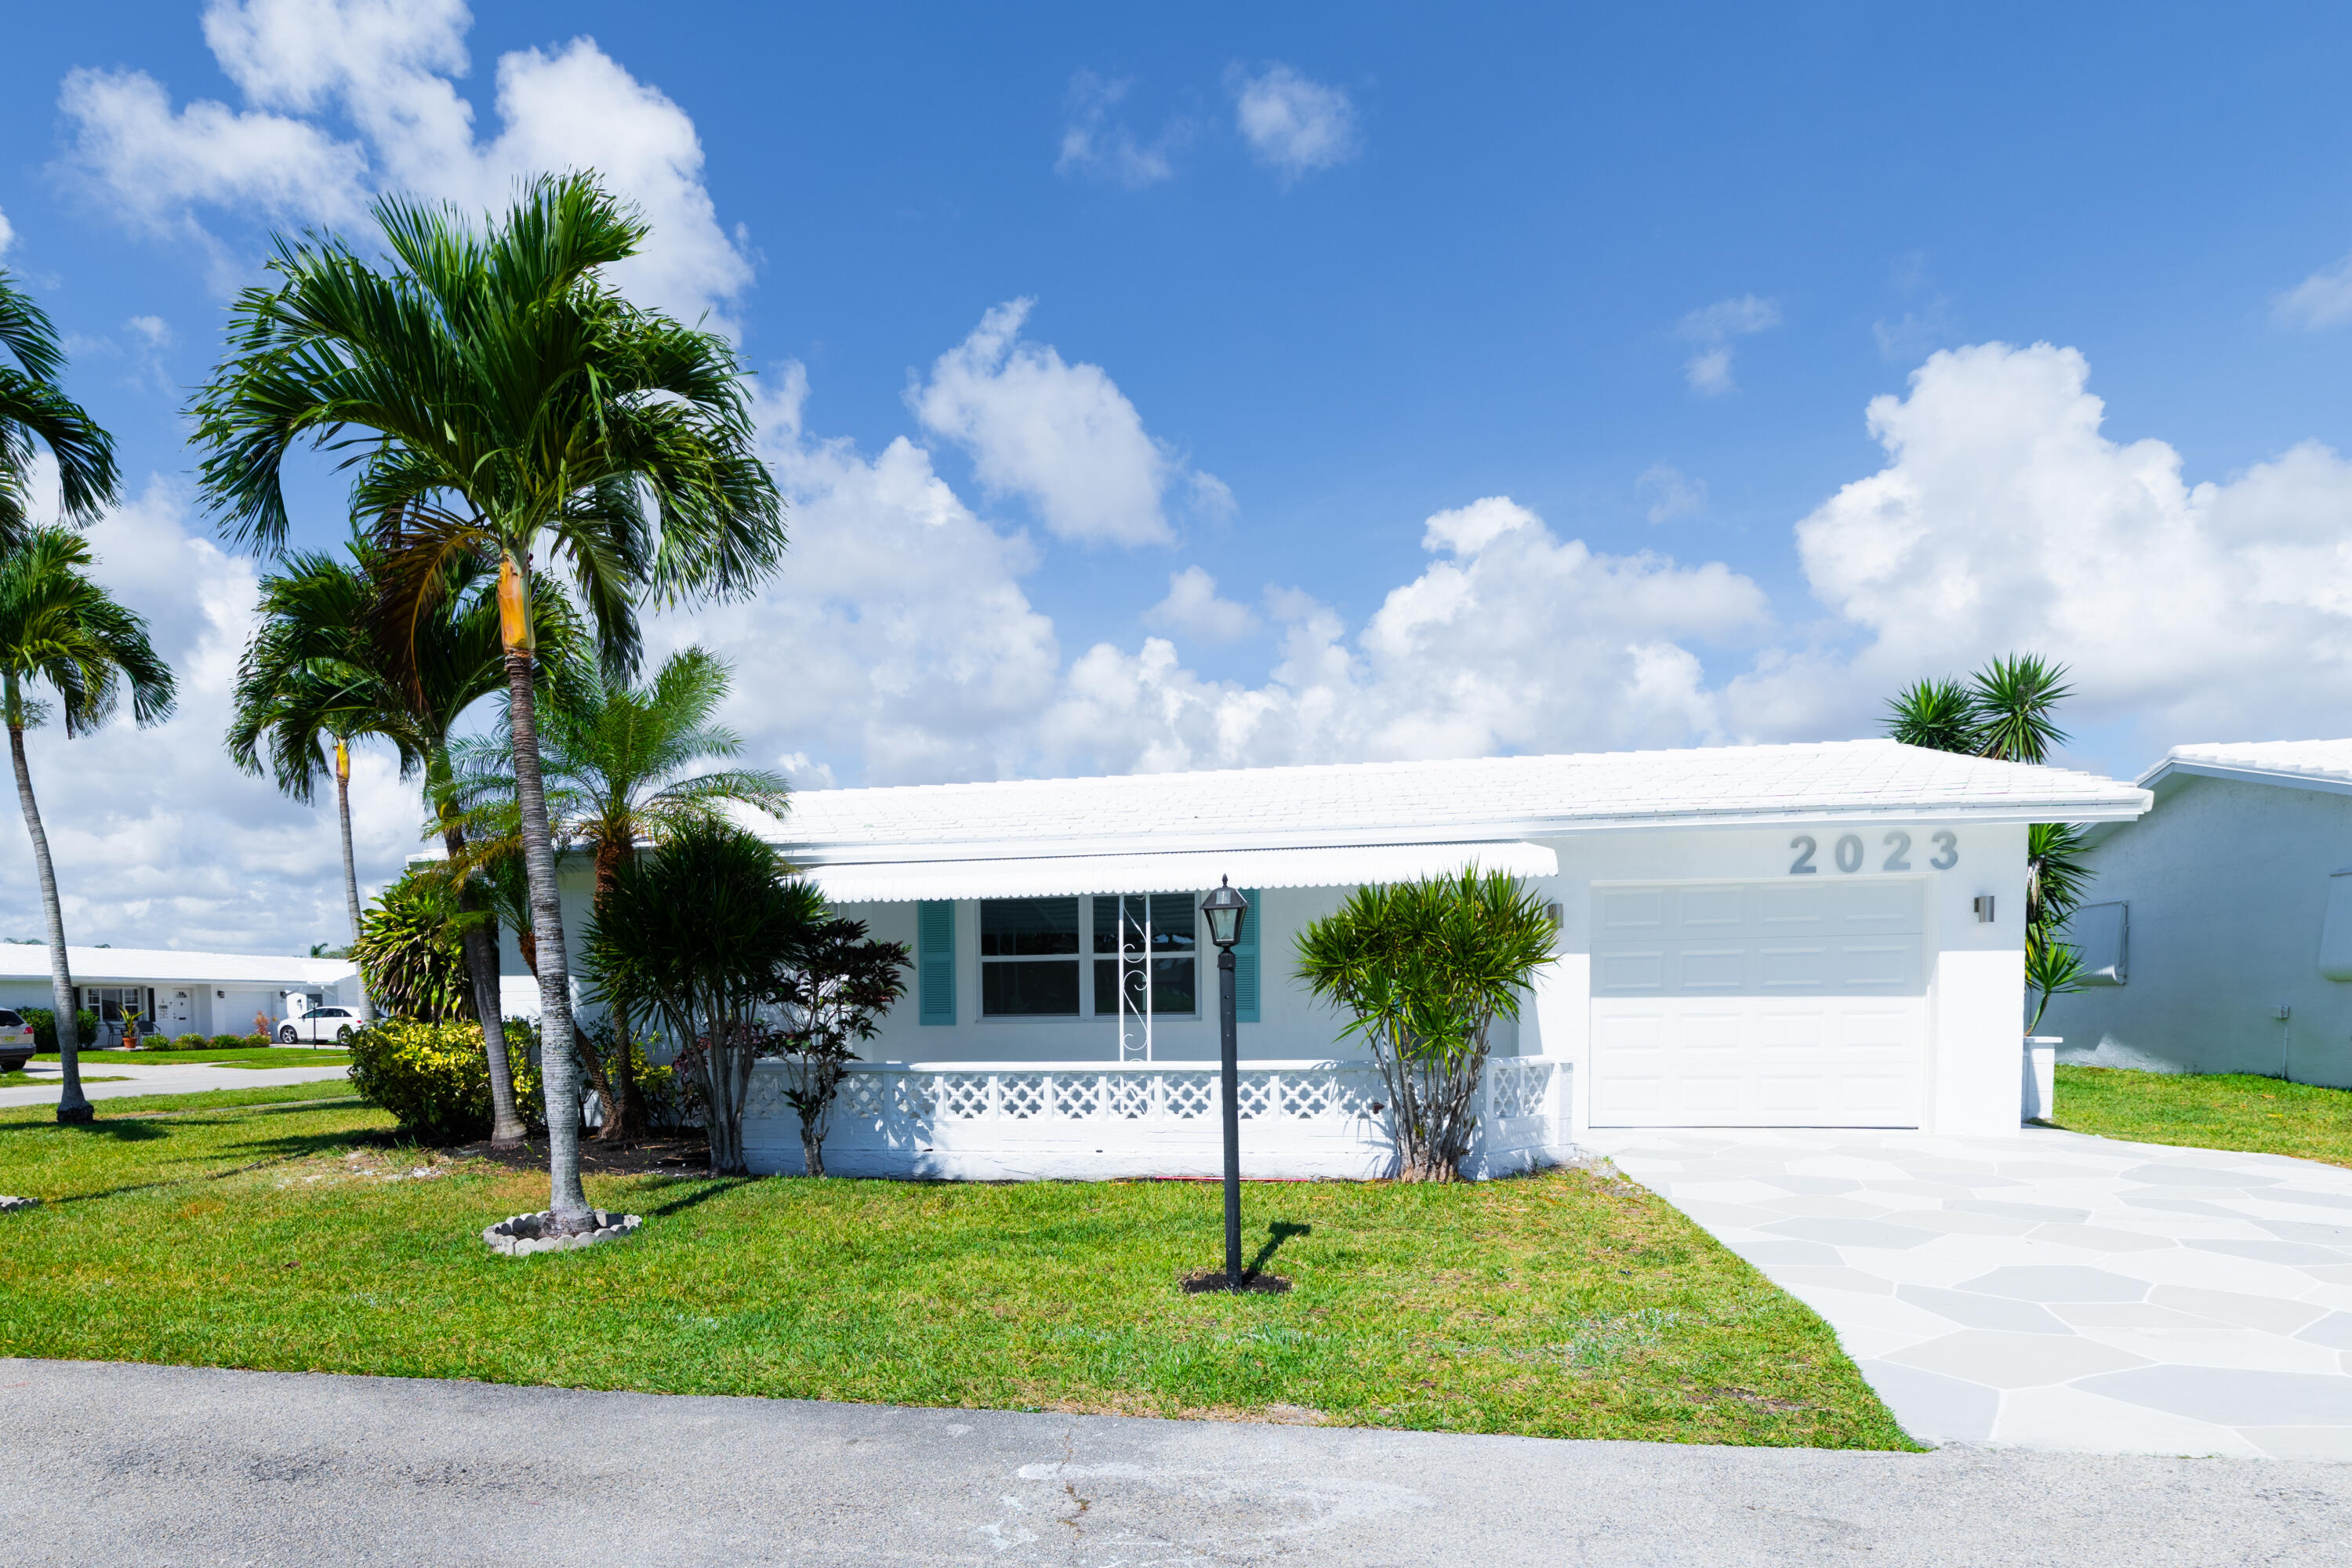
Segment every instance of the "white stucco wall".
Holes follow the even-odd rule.
[[[2062,1061],[2179,1071],[2286,1074],[2301,1081],[2352,1087],[2352,982],[2329,982],[2318,973],[2318,951],[2330,872],[2352,864],[2352,795],[2246,781],[2189,776],[2162,791],[2157,807],[2139,822],[2116,827],[2088,856],[2095,874],[2088,900],[2128,905],[2128,983],[2053,998],[2040,1032],[2063,1037]]]

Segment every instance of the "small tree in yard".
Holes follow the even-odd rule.
[[[619,867],[609,896],[588,934],[586,950],[602,1001],[629,1017],[662,1019],[670,1038],[679,1043],[678,1070],[698,1081],[714,1175],[747,1173],[740,1125],[751,1068],[756,1057],[781,1049],[761,1015],[825,914],[822,896],[804,883],[785,880],[786,867],[773,847],[730,824],[709,818],[682,824],[656,857]]]
[[[798,1113],[807,1175],[824,1176],[823,1148],[832,1106],[857,1043],[873,1038],[882,1018],[907,991],[903,972],[912,964],[908,944],[869,939],[864,922],[837,918],[819,924],[807,934],[803,950],[784,969],[772,1001],[784,1017],[777,1036],[787,1077],[784,1097]]]
[[[1501,872],[1481,875],[1475,868],[1415,883],[1362,888],[1337,912],[1311,925],[1297,938],[1297,974],[1317,994],[1354,1015],[1343,1034],[1363,1036],[1388,1089],[1387,1109],[1405,1180],[1454,1181],[1475,1124],[1475,1096],[1495,1019],[1516,1017],[1535,971],[1553,959],[1555,927],[1535,895]]]

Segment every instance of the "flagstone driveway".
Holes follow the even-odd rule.
[[[2126,1142],[2032,1128],[2013,1137],[1977,1138],[1835,1131],[1601,1131],[1587,1142],[1822,1315],[1908,1432],[1923,1441],[1987,1443],[2064,1451],[2352,1459],[2352,1170],[2285,1158]]]

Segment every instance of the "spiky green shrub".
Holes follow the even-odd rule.
[[[350,1039],[351,1079],[362,1098],[393,1114],[403,1128],[419,1139],[438,1143],[464,1142],[488,1135],[492,1126],[492,1103],[481,1028],[472,1023],[392,1019],[356,1031]],[[506,1029],[517,1104],[527,1115],[541,1103],[539,1075],[527,1024],[510,1020]]]

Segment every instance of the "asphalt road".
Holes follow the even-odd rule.
[[[2082,1456],[1951,1448],[1922,1456],[1697,1447],[633,1394],[436,1382],[0,1359],[0,1557],[11,1564],[499,1564],[696,1565],[973,1563],[1143,1568],[1179,1564],[1573,1565],[1987,1564],[2004,1568],[2352,1563],[2352,1466]]]

